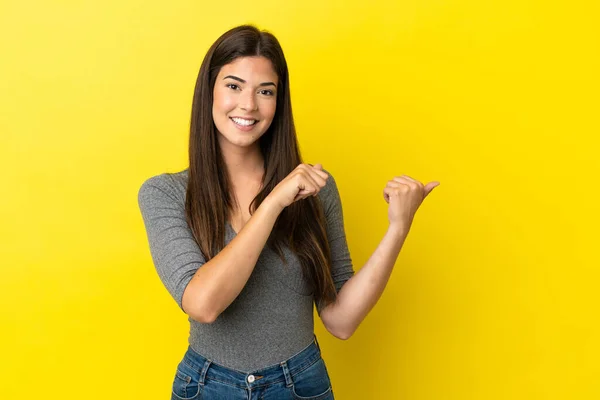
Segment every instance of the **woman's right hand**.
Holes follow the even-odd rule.
[[[322,164],[317,164],[313,166],[309,164],[300,164],[275,187],[267,197],[268,198],[283,209],[296,201],[312,196],[316,196],[321,189],[325,186],[328,174],[322,170]]]

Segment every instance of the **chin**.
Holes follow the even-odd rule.
[[[255,134],[249,134],[242,137],[237,133],[231,134],[226,135],[221,135],[224,140],[235,146],[242,147],[251,147],[257,142],[260,137]]]

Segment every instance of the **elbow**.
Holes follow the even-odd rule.
[[[188,311],[185,313],[197,322],[204,324],[212,324],[217,318],[219,314],[212,312],[205,307],[201,308],[191,309]]]
[[[212,314],[204,313],[197,313],[193,314],[188,314],[192,319],[200,323],[207,324],[211,324],[216,320],[216,316]]]
[[[191,299],[188,292],[186,291],[183,296],[182,301],[182,308],[185,313],[192,319],[197,322],[205,324],[211,324],[218,318],[218,313],[214,312],[208,307],[198,304],[198,299]]]
[[[320,317],[322,321],[324,326],[329,333],[335,337],[341,340],[348,340],[352,336],[355,331],[357,327],[351,322],[346,320],[346,318],[342,318],[342,320],[337,316],[339,312],[334,310],[333,305],[330,304],[321,310]]]
[[[332,335],[338,339],[343,340],[347,340],[353,335],[354,331],[355,330],[347,329],[328,329],[328,330]]]
[[[198,307],[187,314],[194,320],[200,323],[205,324],[212,324],[217,318],[219,314],[213,311],[207,307]]]
[[[343,333],[334,334],[335,337],[341,340],[348,340],[352,335],[352,333],[350,332],[341,332]]]

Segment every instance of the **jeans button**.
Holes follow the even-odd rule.
[[[247,379],[249,383],[253,383],[255,380],[255,379],[254,375],[249,375]]]

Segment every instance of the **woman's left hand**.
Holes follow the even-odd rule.
[[[390,226],[398,227],[407,233],[409,230],[417,210],[425,199],[434,188],[440,184],[436,181],[428,183],[424,185],[420,182],[406,175],[402,175],[394,178],[388,182],[383,192],[385,201],[389,204],[388,211],[388,215]]]

